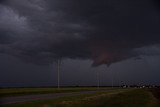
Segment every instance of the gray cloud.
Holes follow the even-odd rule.
[[[55,59],[60,57],[65,58],[70,58],[91,59],[94,61],[93,66],[97,66],[101,64],[110,64],[141,55],[145,54],[143,49],[147,47],[151,53],[159,53],[149,48],[153,45],[160,43],[159,31],[160,25],[160,14],[155,4],[152,0],[130,0],[132,1],[125,0],[121,1],[117,0],[101,0],[103,1],[89,0],[84,1],[76,0],[68,0],[70,1],[62,0],[34,0],[36,1],[28,0],[8,0],[1,2],[0,9],[0,52],[6,53],[20,57],[26,61],[40,63],[50,63]]]

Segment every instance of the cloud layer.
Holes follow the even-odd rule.
[[[22,59],[26,61],[40,63],[44,63],[44,64],[53,62],[57,58],[89,59],[93,60],[93,66],[97,66],[101,64],[105,64],[109,65],[113,63],[117,62],[134,57],[137,57],[141,55],[149,55],[155,53],[159,54],[160,32],[160,16],[159,5],[157,5],[156,1],[150,0],[125,0],[121,1],[117,0],[103,0],[99,1],[95,0],[68,0],[70,1],[62,0],[21,0],[2,0],[0,3],[0,52],[17,56]]]

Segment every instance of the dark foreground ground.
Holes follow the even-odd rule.
[[[0,98],[1,102],[0,106],[1,105],[6,105],[11,104],[24,102],[31,101],[40,100],[53,99],[61,97],[74,96],[76,96],[84,94],[93,94],[97,92],[98,91],[84,91],[82,92],[76,92],[62,93],[47,94],[33,95],[29,95],[21,96],[7,97]]]
[[[151,93],[152,91],[152,93],[154,96],[155,97],[159,100],[160,100],[160,88],[151,88],[153,89],[148,89]]]
[[[25,95],[19,96],[5,97],[1,97],[1,103],[0,107],[160,107],[160,89],[156,88],[152,89],[148,89],[130,88],[124,88],[126,89],[120,88],[107,88],[109,89],[95,90],[95,88],[93,92],[92,88],[90,91],[85,91],[73,92],[55,93],[36,95]]]

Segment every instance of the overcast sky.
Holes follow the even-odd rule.
[[[160,21],[160,2],[157,0],[87,0],[81,0],[0,0],[0,86],[55,86],[57,81],[56,64],[55,64],[58,59],[62,59],[61,72],[61,85],[96,85],[96,70],[100,73],[100,85],[111,85],[112,80],[114,80],[114,84],[117,85],[122,82],[129,84],[160,84],[159,76],[160,76]]]

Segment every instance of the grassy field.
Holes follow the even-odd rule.
[[[60,93],[73,92],[88,91],[93,91],[97,90],[97,87],[73,87],[71,88],[59,88],[61,89],[55,88],[3,88],[5,89],[1,88],[0,89],[0,97],[4,97],[17,96],[27,95],[38,94],[43,94],[56,93]],[[102,87],[98,90],[107,90],[114,89],[112,90],[117,89],[119,88],[116,88],[106,87]]]
[[[143,89],[116,89],[112,90],[109,90],[105,92],[98,92],[94,94],[90,95],[83,95],[68,97],[56,98],[58,99],[42,100],[29,102],[23,103],[15,104],[4,106],[5,107],[160,107],[159,100],[154,97],[152,93],[150,91]]]
[[[16,96],[25,95],[37,94],[41,94],[56,93],[71,92],[87,91],[93,91],[98,89],[95,87],[85,87],[77,88],[79,87],[75,88],[75,87],[73,88],[59,88],[61,89],[53,88],[4,88],[0,89],[0,97]],[[101,90],[112,89],[110,88],[101,88]]]

